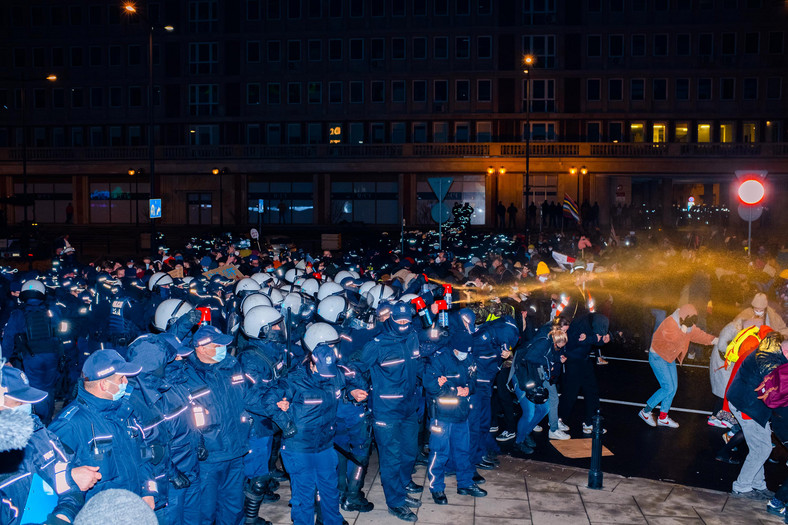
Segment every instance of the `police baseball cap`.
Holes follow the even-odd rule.
[[[0,370],[0,387],[5,396],[20,402],[27,403],[38,403],[47,397],[47,392],[31,387],[26,376],[21,370],[8,366],[2,366],[2,370]]]
[[[195,333],[192,339],[192,346],[194,347],[203,346],[214,343],[220,345],[227,345],[233,341],[233,337],[223,333],[216,327],[209,325],[202,325]]]
[[[406,320],[411,321],[413,316],[413,310],[410,304],[398,303],[391,306],[391,317],[394,321],[401,320]]]
[[[320,343],[311,353],[311,359],[317,369],[317,373],[322,377],[335,377],[338,373],[336,361],[336,355],[334,351],[334,346],[324,343]]]
[[[176,357],[183,357],[187,356],[195,350],[189,346],[185,346],[176,335],[168,332],[163,333],[159,335],[170,347],[174,352]]]
[[[113,375],[133,376],[138,374],[143,370],[141,366],[126,361],[116,350],[110,349],[103,349],[95,352],[88,357],[83,367],[82,374],[85,379],[89,381],[95,381],[104,379]]]

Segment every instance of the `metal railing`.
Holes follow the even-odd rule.
[[[169,160],[276,159],[349,159],[495,157],[525,156],[525,143],[408,143],[410,144],[308,145],[217,145],[195,146],[160,146],[156,148],[156,160]],[[788,157],[788,143],[583,143],[531,142],[530,153],[531,157],[610,157],[623,158],[673,157],[716,158]],[[27,147],[27,161],[98,161],[145,160],[149,151],[146,146],[122,146],[118,147]],[[22,147],[0,148],[0,162],[22,162]]]

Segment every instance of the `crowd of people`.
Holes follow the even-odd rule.
[[[768,420],[783,421],[780,408],[769,408],[753,388],[788,358],[780,312],[788,297],[784,253],[762,248],[749,263],[736,254],[737,243],[723,233],[693,243],[653,237],[630,243],[595,229],[587,235],[542,234],[530,244],[521,236],[478,234],[459,228],[436,240],[434,232],[408,232],[404,238],[360,242],[341,253],[310,253],[294,245],[258,245],[228,236],[194,239],[180,250],[161,246],[156,256],[124,260],[107,258],[84,265],[70,246],[60,249],[47,272],[18,272],[5,268],[0,276],[2,341],[0,376],[1,523],[106,523],[100,509],[123,507],[139,523],[265,524],[265,504],[277,501],[279,484],[289,482],[293,523],[343,524],[340,510],[368,512],[375,508],[363,491],[371,454],[376,450],[387,511],[403,521],[414,521],[424,487],[411,480],[416,463],[427,465],[428,489],[435,504],[449,504],[444,477],[456,475],[458,496],[485,497],[483,471],[497,469],[502,443],[512,442],[515,453],[529,455],[537,445],[532,435],[545,425],[550,441],[591,435],[600,400],[594,368],[606,364],[600,349],[613,340],[647,352],[660,387],[638,416],[651,426],[679,427],[668,413],[677,384],[675,361],[710,359],[712,390],[722,399],[709,423],[733,432],[732,443],[746,442],[750,450],[732,492],[745,497],[769,499],[768,512],[784,514],[788,491],[766,492],[762,468],[771,434]],[[582,392],[585,414],[573,433],[568,424]],[[50,497],[37,490],[39,480],[49,486]]]

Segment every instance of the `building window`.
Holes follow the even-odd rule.
[[[287,85],[287,104],[301,104],[301,82],[289,82]]]
[[[99,87],[90,87],[90,106],[93,108],[99,108],[103,106],[103,88]]]
[[[435,0],[434,10],[434,14],[438,16],[448,16],[448,0]]]
[[[434,37],[434,59],[448,59],[448,37]]]
[[[608,140],[615,143],[622,142],[623,138],[623,122],[608,122]]]
[[[586,97],[587,101],[601,101],[601,79],[587,79],[586,86]]]
[[[712,100],[712,78],[699,78],[698,81],[698,100]]]
[[[492,123],[489,121],[477,121],[476,124],[476,142],[486,143],[492,142]]]
[[[53,47],[51,51],[52,60],[51,62],[53,67],[63,67],[65,64],[65,60],[64,49],[61,47]]]
[[[674,138],[675,142],[685,143],[689,141],[689,135],[688,131],[689,125],[687,122],[676,122],[674,129]]]
[[[645,130],[643,122],[634,122],[630,124],[630,142],[641,143],[645,141]]]
[[[251,83],[247,85],[247,105],[259,105],[261,102],[261,87],[259,83]]]
[[[260,20],[261,12],[260,7],[260,0],[246,0],[246,17],[247,21],[255,21]]]
[[[103,48],[99,46],[90,46],[89,49],[89,65],[92,67],[96,67],[101,66],[103,62],[102,60]]]
[[[190,74],[196,75],[205,74],[210,74],[214,73],[214,66],[218,60],[217,53],[218,45],[215,41],[208,43],[189,43],[189,68]]]
[[[392,103],[405,103],[406,99],[405,88],[405,81],[401,80],[395,80],[391,82],[392,98]]]
[[[630,84],[630,100],[637,101],[641,101],[645,99],[645,83],[644,79],[631,79]]]
[[[721,51],[722,55],[732,55],[736,54],[736,33],[723,33],[722,38]]]
[[[478,36],[477,39],[477,58],[482,59],[487,59],[492,58],[492,36]]]
[[[259,41],[248,41],[247,44],[247,53],[246,59],[247,63],[259,63],[261,58],[261,47]]]
[[[677,35],[676,40],[676,56],[691,56],[691,41],[690,34],[683,33]]]
[[[308,40],[307,44],[307,48],[308,60],[314,62],[322,60],[322,40]]]
[[[288,14],[288,19],[301,19],[301,0],[287,0]]]
[[[455,100],[458,102],[468,102],[470,99],[470,80],[457,80],[456,83]]]
[[[266,144],[271,145],[281,145],[281,128],[280,124],[268,124],[266,128]]]
[[[769,33],[769,54],[782,54],[784,47],[784,33],[781,31],[774,31]]]
[[[296,62],[301,60],[301,40],[291,40],[287,42],[287,58],[289,62]]]
[[[342,81],[332,81],[328,83],[329,95],[329,104],[342,104]]]
[[[329,0],[329,17],[334,18],[338,18],[342,17],[342,4],[343,0]]]
[[[313,203],[313,182],[288,181],[274,182],[260,182],[254,181],[249,183],[248,190],[248,205],[249,215],[248,219],[250,224],[311,224],[313,220],[314,201]]]
[[[322,104],[322,82],[309,82],[307,85],[307,100],[308,104]]]
[[[218,85],[214,84],[198,84],[189,86],[189,96],[190,116],[214,115],[218,105]]]
[[[288,123],[287,128],[287,145],[299,145],[303,143],[302,136],[301,123]]]
[[[128,103],[130,107],[142,107],[142,88],[139,86],[130,86],[128,89]]]
[[[701,56],[713,56],[713,34],[704,33],[699,35],[698,46],[698,54]]]
[[[675,96],[676,100],[684,101],[689,100],[690,83],[688,78],[679,78],[675,80]]]
[[[350,9],[350,16],[355,18],[359,18],[364,16],[364,0],[350,0],[349,11]]]
[[[122,104],[122,87],[109,87],[109,107],[120,107]]]
[[[556,23],[556,0],[529,0],[524,3],[524,23],[530,25],[535,25],[552,24]]]
[[[281,15],[281,11],[280,0],[266,0],[266,18],[269,20],[276,20],[280,19]]]
[[[44,67],[44,48],[32,48],[32,67]]]
[[[395,224],[399,222],[399,187],[397,181],[376,181],[352,182],[332,181],[331,186],[331,216],[332,223]]]
[[[394,122],[390,124],[391,136],[390,143],[400,144],[405,143],[406,139],[406,126],[404,122]]]
[[[443,204],[450,209],[467,203],[473,211],[471,217],[471,225],[485,225],[485,194],[486,175],[456,175]],[[431,215],[432,208],[437,203],[437,199],[426,178],[417,180],[416,189],[416,200],[417,224],[434,224]]]
[[[623,83],[622,79],[608,79],[608,101],[619,101],[623,100]]]
[[[149,195],[149,184],[145,182],[124,182],[105,182],[97,183],[92,181],[89,185],[89,221],[94,224],[101,223],[120,223],[149,222],[149,215],[147,207]],[[71,192],[69,191],[67,200],[72,200]],[[55,212],[59,212],[56,207]]]
[[[536,67],[549,69],[554,68],[556,59],[555,54],[555,35],[534,35],[523,37],[523,54],[532,54],[536,56]]]
[[[655,34],[654,37],[654,56],[668,56],[669,51],[668,46],[668,34]]]
[[[266,46],[267,48],[267,62],[279,62],[281,59],[281,42],[277,40],[272,40],[267,42]]]
[[[277,105],[281,103],[281,87],[280,83],[267,83],[267,104],[272,105]]]
[[[488,79],[478,79],[477,82],[477,102],[491,102],[492,81]]]
[[[342,59],[342,41],[339,39],[329,39],[329,60],[337,61]]]
[[[385,103],[385,82],[381,80],[372,80],[370,87],[370,101],[373,103]]]
[[[212,222],[212,193],[187,193],[187,224],[194,225],[210,225]]]
[[[553,141],[557,140],[556,127],[556,122],[540,122],[530,122],[531,140],[534,141]],[[523,127],[522,140],[525,140],[527,129],[525,123],[523,123]]]
[[[433,98],[434,102],[440,103],[448,101],[448,80],[434,80],[434,91]]]
[[[585,136],[587,142],[600,142],[602,137],[601,136],[601,122],[587,122],[586,125],[586,138]]]
[[[720,100],[733,100],[735,97],[735,78],[724,78],[720,80]]]
[[[427,143],[427,124],[423,122],[414,122],[412,126],[412,139],[411,139],[413,143]]]
[[[753,143],[758,142],[758,127],[757,123],[753,122],[744,122],[742,125],[742,138],[743,142],[748,143]]]
[[[455,122],[454,137],[454,142],[461,143],[465,143],[469,142],[470,138],[470,127],[468,122]]]
[[[721,123],[719,127],[719,141],[723,143],[730,143],[734,142],[735,134],[735,125],[730,122],[725,123]]]
[[[405,43],[405,39],[400,37],[396,37],[392,39],[392,60],[404,60],[406,57]]]
[[[426,4],[426,0],[413,0],[413,10],[412,14],[415,16],[426,16],[427,8]],[[384,2],[380,2],[381,4]]]
[[[391,0],[392,10],[392,17],[404,17],[406,13],[405,6],[405,0]]]
[[[213,32],[218,21],[218,8],[216,0],[189,0],[188,12],[189,22],[189,31],[192,33],[207,34]]]
[[[65,108],[65,90],[62,88],[56,88],[52,90],[52,108]]]
[[[71,88],[71,108],[80,108],[84,107],[84,90],[81,88]]]
[[[781,99],[781,89],[782,77],[771,77],[767,79],[766,98],[770,100],[777,100]]]
[[[554,79],[533,79],[531,82],[532,91],[530,99],[531,106],[530,111],[538,113],[543,112],[551,112],[555,111]],[[522,107],[525,108],[527,99],[528,80],[523,80],[523,102]]]
[[[750,32],[745,34],[745,48],[744,50],[745,54],[758,54],[760,51],[760,34],[757,32]]]
[[[142,64],[142,50],[141,46],[137,45],[129,45],[127,54],[129,66],[136,66]]]
[[[455,59],[466,59],[470,58],[470,37],[465,36],[455,37]]]
[[[622,57],[624,53],[624,39],[623,35],[617,34],[609,35],[609,44],[608,55],[612,57]]]
[[[653,83],[652,87],[653,91],[653,99],[655,100],[662,101],[667,100],[667,79],[663,78],[656,78],[658,79],[653,79]]]
[[[427,89],[425,80],[413,80],[413,102],[426,102],[426,93]]]
[[[363,81],[350,81],[349,85],[350,93],[350,103],[363,103],[364,99],[364,86]]]
[[[364,43],[363,39],[354,38],[349,40],[349,56],[350,60],[364,60]]]
[[[432,127],[432,141],[435,143],[444,143],[448,142],[448,123],[440,121],[434,121]]]
[[[645,56],[646,52],[646,38],[644,34],[634,34],[631,38],[631,56]]]
[[[372,38],[370,42],[370,60],[385,60],[385,40],[382,38]],[[414,46],[414,53],[415,51],[415,44]]]
[[[745,100],[756,100],[758,97],[758,79],[756,78],[749,77],[743,79],[742,94],[742,98]]]
[[[586,53],[588,57],[592,58],[601,57],[601,35],[588,35],[587,40]]]
[[[456,0],[456,14],[461,16],[470,15],[470,0]]]
[[[665,142],[667,141],[667,124],[663,122],[661,123],[654,123],[652,126],[652,141],[656,143]]]

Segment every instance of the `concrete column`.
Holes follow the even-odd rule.
[[[615,189],[610,186],[610,177],[606,174],[593,174],[593,188],[591,193],[590,203],[592,207],[595,201],[599,206],[599,222],[600,226],[606,225],[610,225],[610,208],[612,200],[611,193]]]
[[[672,211],[673,199],[673,182],[671,177],[662,177],[662,220],[663,226],[672,226],[673,210]]]

